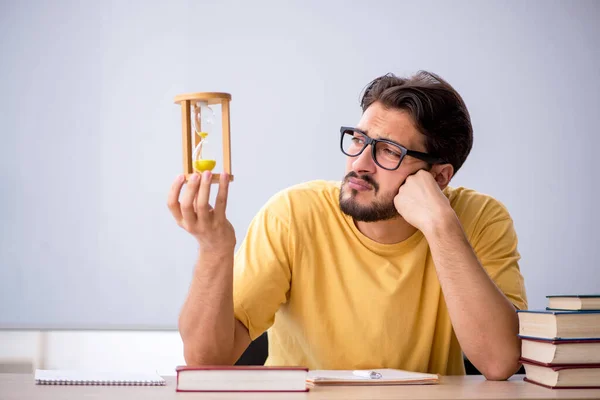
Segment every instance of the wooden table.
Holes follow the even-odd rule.
[[[498,382],[487,381],[481,376],[442,377],[440,384],[436,385],[365,387],[317,387],[306,393],[176,393],[174,376],[165,377],[167,386],[146,387],[124,386],[69,386],[35,385],[33,375],[29,374],[0,374],[0,399],[5,400],[78,399],[87,398],[96,400],[107,399],[149,399],[264,399],[268,400],[285,399],[342,399],[346,400],[359,399],[594,399],[600,399],[600,389],[584,389],[554,390],[523,382],[523,375],[513,376],[509,381]]]

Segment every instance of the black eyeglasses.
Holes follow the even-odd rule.
[[[343,126],[340,128],[341,136],[341,149],[343,153],[351,157],[356,157],[360,155],[368,145],[371,145],[372,155],[373,159],[377,165],[386,170],[396,170],[400,165],[406,154],[431,164],[443,163],[443,160],[430,154],[408,149],[394,142],[384,139],[375,139],[371,138],[364,132],[356,128]]]

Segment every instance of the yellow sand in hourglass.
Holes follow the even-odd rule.
[[[202,159],[202,151],[203,147],[206,143],[206,140],[209,134],[205,132],[201,132],[197,134],[202,138],[196,147],[194,153],[194,157],[193,166],[196,171],[203,172],[207,170],[212,171],[216,165],[216,160],[208,159]]]

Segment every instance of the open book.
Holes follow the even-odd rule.
[[[393,385],[426,384],[435,384],[439,383],[439,376],[436,374],[432,374],[406,371],[397,369],[376,369],[372,370],[310,370],[307,377],[307,383],[314,385]]]

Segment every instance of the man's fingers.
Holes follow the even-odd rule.
[[[211,209],[209,202],[210,191],[211,185],[212,175],[210,171],[206,171],[202,174],[200,186],[197,196],[196,205],[197,214],[199,219],[204,219],[208,217],[208,213]]]
[[[404,185],[408,180],[409,179],[413,179],[410,177],[416,176],[420,171],[424,171],[427,172],[427,170],[423,168],[421,168],[408,175],[405,179],[400,186],[400,188],[404,186]]]
[[[180,206],[179,198],[182,186],[185,181],[185,176],[182,174],[177,177],[174,181],[169,192],[168,197],[167,205],[173,216],[179,224],[183,218],[182,213]]]
[[[198,207],[198,194],[196,194],[196,198],[195,196],[193,203],[194,207],[194,211],[198,214],[197,205]],[[211,210],[213,209],[211,205],[209,203],[208,205],[208,209]]]
[[[215,213],[218,218],[225,218],[225,214],[226,210],[228,194],[229,182],[230,182],[229,175],[225,173],[221,173],[218,192],[215,203]]]
[[[196,195],[200,182],[198,173],[192,173],[188,179],[187,186],[182,198],[181,203],[181,209],[184,222],[185,220],[186,225],[191,226],[196,223],[197,219],[196,213],[194,209],[194,199]]]

